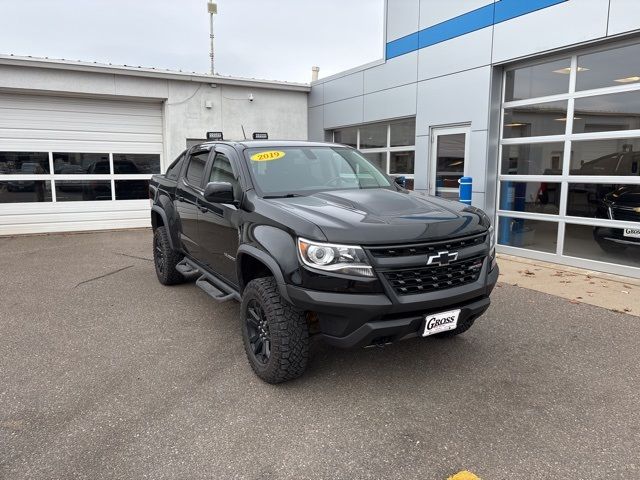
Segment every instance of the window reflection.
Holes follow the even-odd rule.
[[[160,173],[160,156],[157,154],[113,154],[114,168],[114,174],[155,174]]]
[[[500,209],[505,210],[550,214],[557,215],[559,211],[561,191],[561,183],[535,182],[524,182],[502,181],[501,186]]]
[[[564,254],[575,257],[586,259],[636,267],[640,267],[640,229],[626,229],[567,224],[565,228],[565,235]]]
[[[149,185],[149,180],[115,180],[115,196],[116,200],[127,200],[148,199],[149,195],[148,191]]]
[[[438,135],[437,139],[436,168],[436,195],[457,200],[459,197],[459,179],[464,176],[465,160],[466,134],[462,133],[458,134],[446,134]]]
[[[398,121],[390,124],[390,147],[401,146],[409,146],[415,144],[415,119],[408,119],[406,120]]]
[[[391,174],[414,174],[415,151],[408,151],[406,152],[390,152],[390,165],[389,170]]]
[[[634,176],[640,175],[640,139],[606,139],[608,140],[584,141],[576,141],[572,142],[571,163],[571,175],[601,175]]]
[[[552,135],[564,135],[566,129],[567,101],[556,101],[505,109],[503,138],[513,138]]]
[[[552,62],[506,71],[505,99],[507,101],[520,100],[556,94],[567,93],[569,89],[570,71],[571,60],[568,58]]]
[[[56,202],[77,201],[85,201],[112,200],[111,189],[111,184],[110,180],[55,180]]]
[[[387,152],[363,152],[362,155],[370,162],[378,167],[382,171],[386,173],[386,166]]]
[[[583,90],[614,86],[634,84],[640,82],[640,44],[636,44],[620,48],[584,55],[578,56],[578,70],[576,90]]]
[[[575,110],[573,128],[573,133],[583,133],[640,129],[640,95],[637,91],[581,98],[575,99]]]
[[[569,185],[567,205],[567,215],[594,218],[635,222],[640,222],[640,185],[597,184],[578,183]]]
[[[48,152],[0,152],[0,174],[12,174],[10,175],[23,174],[27,175],[36,174],[50,174],[49,160],[49,156]]]
[[[109,159],[108,153],[65,153],[53,152],[54,169],[54,173],[66,175],[77,174],[110,174]]]
[[[550,253],[556,253],[558,223],[552,222],[500,216],[498,226],[498,243],[504,245],[540,251]]]
[[[360,128],[360,149],[369,148],[378,148],[387,146],[387,124],[374,124],[372,125],[365,125]]]
[[[524,144],[516,145],[505,145],[502,149],[501,172],[504,175],[561,175],[564,147],[564,142],[555,142],[551,143]]]
[[[347,145],[356,148],[357,146],[357,127],[351,127],[337,130],[334,130],[334,142],[337,143]]]
[[[21,181],[0,181],[0,203],[15,203],[48,202],[52,201],[51,186],[51,181],[31,180]]]

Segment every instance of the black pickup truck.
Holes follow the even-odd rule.
[[[300,376],[307,366],[309,338],[316,336],[338,347],[374,346],[418,336],[447,337],[465,332],[490,305],[489,296],[498,278],[494,247],[494,232],[487,215],[477,208],[407,190],[381,172],[355,149],[338,144],[268,140],[233,142],[208,142],[193,147],[175,159],[164,175],[155,175],[150,182],[151,219],[154,233],[153,250],[157,277],[162,284],[169,285],[196,278],[196,284],[217,301],[234,299],[240,302],[241,330],[247,357],[255,373],[266,382],[277,383]]]

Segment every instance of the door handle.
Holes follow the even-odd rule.
[[[208,208],[203,206],[199,206],[199,210],[203,213],[207,213],[209,210]]]
[[[177,201],[182,202],[184,202],[184,197],[180,195],[179,195],[176,197]]]

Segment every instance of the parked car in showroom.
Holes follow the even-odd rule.
[[[608,252],[615,253],[619,253],[630,247],[640,247],[640,185],[626,185],[620,187],[604,196],[600,204],[597,217],[628,222],[637,222],[638,228],[594,227],[594,238],[602,249]]]
[[[171,285],[195,276],[197,285],[219,302],[234,299],[241,302],[239,328],[250,365],[260,378],[272,384],[301,376],[308,362],[309,338],[315,336],[337,347],[362,347],[383,345],[413,337],[444,337],[465,333],[490,305],[489,296],[497,281],[493,228],[487,215],[477,208],[402,188],[354,149],[340,144],[262,140],[235,142],[210,142],[196,145],[181,155],[163,175],[154,175],[150,183],[151,219],[154,232],[153,252],[157,277],[162,284]]]

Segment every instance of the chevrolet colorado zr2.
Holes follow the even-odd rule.
[[[478,208],[404,189],[355,150],[340,144],[265,140],[232,142],[206,142],[186,150],[169,167],[165,175],[155,175],[150,182],[150,194],[155,268],[159,282],[169,286],[196,277],[196,284],[217,301],[234,300],[240,301],[241,332],[248,360],[255,373],[266,382],[276,383],[299,377],[307,367],[310,336],[316,336],[339,348],[382,345],[412,337],[447,337],[466,332],[490,305],[490,294],[498,278],[494,247],[494,230],[487,215]]]

